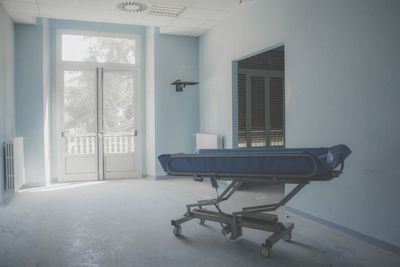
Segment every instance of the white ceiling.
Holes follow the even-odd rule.
[[[200,36],[223,20],[242,9],[255,2],[255,0],[148,0],[137,0],[150,6],[155,3],[182,6],[186,7],[178,18],[149,15],[145,12],[137,14],[121,11],[115,7],[120,0],[0,0],[1,3],[15,23],[36,23],[36,17],[103,22],[155,26],[159,26],[161,33],[179,35]]]

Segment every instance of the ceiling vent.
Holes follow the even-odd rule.
[[[136,1],[121,1],[121,2],[117,4],[117,8],[123,11],[124,11],[132,13],[140,13],[145,11],[149,7],[143,3]]]
[[[184,11],[185,7],[183,6],[178,6],[159,4],[157,3],[152,5],[148,12],[148,14],[153,15],[160,16],[177,17]]]

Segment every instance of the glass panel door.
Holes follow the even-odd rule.
[[[136,119],[137,113],[135,102],[135,89],[137,85],[137,74],[132,70],[117,70],[98,68],[71,67],[62,72],[62,170],[62,181],[73,181],[140,177],[139,154],[136,147],[137,125]]]
[[[98,180],[113,178],[131,178],[140,176],[140,143],[137,139],[138,113],[140,102],[134,97],[138,92],[138,75],[140,60],[140,36],[129,34],[121,34],[67,30],[59,30],[57,34],[57,119],[57,166],[60,181]]]
[[[131,70],[118,70],[104,69],[102,78],[103,84],[103,109],[102,107],[103,125],[104,177],[107,179],[114,178],[126,178],[139,176],[137,167],[139,155],[136,155],[135,142],[137,132],[135,127],[136,122],[135,118],[136,114],[135,105],[135,89],[137,81],[135,72]]]
[[[93,180],[98,179],[98,168],[97,111],[97,74],[96,69],[87,70],[72,69],[63,71],[62,76],[63,89],[62,96],[62,139],[63,163],[64,175],[63,180]]]

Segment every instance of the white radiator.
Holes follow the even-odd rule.
[[[23,138],[21,137],[17,137],[10,141],[4,143],[5,148],[4,151],[5,158],[6,186],[6,190],[10,192],[17,192],[25,183],[24,159]]]
[[[196,136],[196,150],[203,149],[220,149],[224,147],[223,141],[223,137],[218,135],[213,134],[209,134],[197,133]]]

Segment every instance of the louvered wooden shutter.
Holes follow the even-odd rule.
[[[265,76],[250,76],[250,84],[251,98],[250,102],[251,122],[251,146],[265,146],[266,135],[265,130],[266,125],[265,102],[265,82],[266,84]]]
[[[247,145],[246,132],[246,78],[245,74],[238,74],[238,146],[241,147],[246,147]]]
[[[270,121],[271,129],[269,134],[270,138],[270,146],[283,146],[284,144],[284,98],[283,81],[283,77],[270,77],[269,82],[270,80]]]

